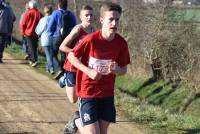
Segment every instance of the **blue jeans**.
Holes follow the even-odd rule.
[[[46,65],[46,69],[49,71],[54,70],[53,61],[53,57],[52,46],[44,46],[44,48],[43,46],[46,57],[47,64]]]
[[[26,39],[23,35],[22,40],[22,44],[23,52],[26,54],[24,55],[28,55],[28,48]]]
[[[7,35],[0,34],[0,59],[4,58],[3,57],[3,55],[4,49],[6,44],[5,44],[7,39]]]

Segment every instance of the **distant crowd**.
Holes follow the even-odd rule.
[[[64,52],[59,51],[59,47],[62,42],[67,35],[69,34],[72,29],[77,23],[74,13],[67,9],[67,4],[69,4],[65,1],[58,1],[57,9],[53,11],[53,5],[49,4],[45,4],[43,10],[44,14],[43,14],[37,9],[38,5],[36,0],[31,0],[26,3],[24,12],[21,15],[19,24],[20,30],[22,36],[23,48],[25,55],[24,59],[29,61],[29,63],[32,67],[36,67],[38,64],[38,38],[40,38],[40,43],[45,53],[47,63],[46,66],[46,71],[53,75],[54,73],[55,75],[54,79],[58,79],[62,74],[63,76],[64,72],[63,66],[65,61],[66,55]],[[60,59],[57,55],[61,55]]]

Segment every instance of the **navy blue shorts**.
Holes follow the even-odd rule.
[[[74,87],[76,84],[76,72],[65,71],[67,72],[65,72],[66,78],[66,85],[69,87]]]
[[[112,122],[115,123],[116,121],[116,112],[114,102],[114,97],[107,97],[105,98],[79,98],[79,110],[81,118],[81,121],[83,125],[88,125],[94,123],[99,120],[103,120],[108,122]]]

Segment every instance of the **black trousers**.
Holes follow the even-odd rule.
[[[5,34],[0,34],[0,59],[4,58],[3,57],[4,47],[5,49],[7,39],[7,35],[6,34],[4,35]]]
[[[66,53],[60,51],[59,52],[59,47],[61,44],[63,40],[63,38],[59,37],[53,37],[53,57],[55,58],[58,63],[61,70],[64,71],[63,66],[65,61]],[[58,57],[58,53],[60,52],[60,55],[61,57],[59,61]]]
[[[37,51],[38,45],[38,38],[37,37],[27,36],[25,38],[27,42],[28,50],[28,54],[30,55],[30,59],[33,63],[36,62],[37,62],[38,58],[38,49]]]

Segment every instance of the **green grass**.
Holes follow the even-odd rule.
[[[192,97],[188,89],[184,88],[184,86],[180,85],[174,86],[171,83],[162,81],[156,82],[150,79],[140,78],[132,78],[128,76],[119,77],[116,81],[116,87],[118,88],[116,91],[116,103],[117,107],[123,111],[124,113],[128,115],[129,119],[138,123],[147,125],[153,131],[150,133],[158,134],[162,133],[167,134],[184,134],[182,133],[191,134],[196,134],[200,133],[200,119],[199,117],[200,101],[197,97],[188,107],[187,106],[185,111],[182,110],[188,101]],[[137,98],[131,97],[133,96],[137,96]]]
[[[10,55],[18,59],[22,59],[22,61],[24,57],[24,53],[22,48],[23,47],[14,43],[12,43],[12,45],[7,47],[5,50],[5,52],[9,53]],[[38,71],[43,74],[47,75],[49,78],[53,78],[53,76],[46,72],[46,60],[45,56],[40,53],[38,55],[38,66],[35,68],[32,69],[36,69],[34,70]]]
[[[172,19],[177,22],[187,22],[195,24],[198,31],[200,31],[200,8],[185,8],[183,9],[178,9],[170,10],[170,12],[169,17],[170,15]]]
[[[120,76],[118,77],[117,78],[117,83],[116,87],[119,88],[123,87],[122,90],[125,89],[123,88],[128,89],[125,91],[132,93],[133,95],[134,91],[135,91],[141,86],[143,85],[141,85],[142,81],[140,78],[136,79],[135,78],[133,82],[133,79],[130,77],[126,77]]]
[[[200,9],[190,8],[186,9],[186,8],[182,9],[178,9],[170,10],[170,15],[174,16],[173,17],[173,19],[180,21],[181,19],[182,21],[195,22],[200,23]]]
[[[10,54],[14,57],[19,59],[23,59],[24,55],[23,50],[22,52],[22,47],[18,45],[14,44],[16,43],[11,43],[13,44],[11,45],[6,48],[5,47],[5,52],[9,53]]]

